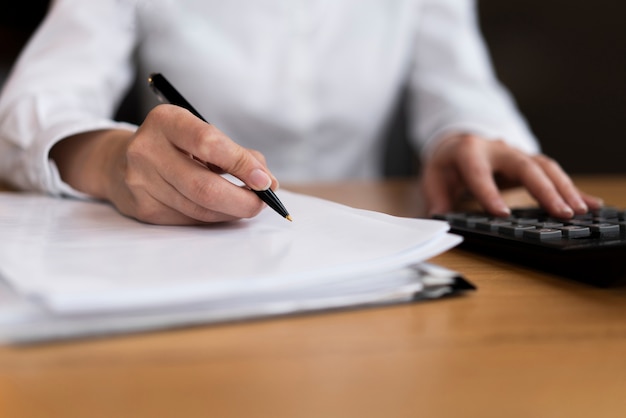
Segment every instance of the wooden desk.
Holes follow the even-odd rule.
[[[454,249],[433,260],[462,272],[479,287],[478,292],[459,298],[381,308],[302,316],[23,348],[0,347],[0,416],[9,418],[34,417],[90,417],[395,417],[626,417],[626,288],[598,289]],[[358,206],[405,215],[416,214],[422,207],[410,181],[379,184],[350,183],[332,186],[302,186],[297,189]],[[578,185],[605,197],[608,203],[626,207],[626,177],[580,178]],[[507,198],[525,200],[525,195],[513,193]]]

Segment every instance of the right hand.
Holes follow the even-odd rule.
[[[56,161],[63,179],[78,190],[113,203],[121,213],[147,223],[178,225],[228,221],[256,216],[265,205],[250,189],[259,190],[277,187],[278,183],[267,168],[264,157],[259,153],[239,146],[215,127],[199,119],[186,110],[172,105],[160,105],[153,109],[136,132],[117,130],[87,132],[66,139],[55,145],[50,156]],[[220,175],[227,172],[244,182],[248,187],[238,187]]]

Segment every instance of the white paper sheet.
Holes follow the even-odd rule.
[[[85,313],[59,314],[47,311],[34,302],[21,297],[0,280],[0,343],[24,344],[55,340],[113,335],[123,333],[166,329],[176,327],[201,325],[218,322],[265,318],[280,315],[332,310],[407,302],[417,299],[433,299],[455,292],[457,273],[425,262],[391,272],[349,279],[320,286],[313,285],[256,295],[243,295],[207,302],[167,308],[99,313]]]
[[[20,295],[26,296],[56,313],[67,314],[129,311],[181,306],[288,292],[292,289],[330,284],[361,277],[387,273],[430,258],[458,244],[461,238],[448,234],[448,223],[432,220],[400,218],[351,208],[323,200],[281,190],[279,196],[294,218],[291,224],[268,208],[255,218],[228,224],[199,227],[176,227],[145,225],[121,216],[112,208],[104,204],[46,197],[40,195],[0,193],[0,276]]]

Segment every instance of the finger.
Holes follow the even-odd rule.
[[[593,210],[601,208],[605,204],[603,199],[596,196],[591,195],[581,191],[581,195],[584,201],[585,201],[589,208]]]
[[[565,201],[557,189],[553,181],[536,161],[526,154],[519,152],[508,153],[506,157],[500,159],[500,169],[503,174],[510,179],[517,179],[539,203],[543,207],[553,216],[563,218],[570,218],[574,215],[574,211]]]
[[[250,151],[256,159],[262,163],[264,167],[267,167],[267,163],[265,157],[260,151],[252,149],[249,149],[249,153]],[[268,172],[268,173],[272,179],[272,187],[270,187],[274,190],[277,190],[280,186],[278,181],[276,177],[270,172]]]
[[[134,151],[129,154],[124,186],[118,189],[116,205],[120,212],[141,221],[154,224],[185,225],[232,220],[232,216],[209,210],[188,199],[165,180],[157,168],[168,166],[164,164],[151,164],[150,160]],[[166,156],[170,161],[178,159],[197,165],[198,164],[179,152],[174,151],[172,156]]]
[[[511,213],[509,208],[502,197],[493,176],[494,169],[490,160],[491,154],[482,145],[481,141],[466,141],[462,151],[457,154],[457,158],[460,175],[470,191],[485,210],[497,216],[507,216]]]
[[[427,207],[427,213],[431,216],[435,214],[440,214],[448,212],[452,209],[453,203],[450,191],[450,185],[446,178],[445,168],[437,166],[433,164],[427,164],[422,175],[422,187]]]
[[[163,186],[151,190],[151,197],[168,210],[161,208],[161,212],[155,213],[150,219],[156,219],[158,224],[175,224],[179,225],[221,222],[233,221],[242,217],[206,208],[189,199],[170,184],[163,180]]]
[[[533,157],[533,158],[540,166],[554,185],[559,194],[575,213],[582,214],[587,212],[589,208],[585,201],[583,199],[580,192],[574,185],[570,178],[562,169],[556,161],[543,155],[538,155]]]
[[[164,204],[159,200],[150,195],[147,191],[144,190],[139,193],[145,196],[139,196],[138,201],[141,203],[133,208],[133,217],[142,222],[159,225],[191,225],[198,224],[199,222]]]
[[[151,113],[151,117],[140,128],[126,150],[125,186],[136,196],[144,198],[149,195],[167,207],[179,211],[185,216],[202,222],[227,220],[234,218],[251,217],[258,213],[264,206],[261,200],[253,193],[231,183],[188,156],[186,152],[181,152],[181,148],[167,139],[162,133],[162,128],[168,124],[155,118],[155,113]],[[158,214],[149,200],[145,202],[138,197],[131,203],[138,208],[129,208],[127,212],[134,213],[136,217],[153,222],[166,222]],[[176,223],[183,222],[177,219]]]
[[[267,167],[267,164],[265,156],[259,151],[257,150],[252,149],[248,149],[248,150],[263,166]]]
[[[128,189],[128,197],[122,200],[117,200],[116,205],[117,209],[124,215],[131,217],[139,221],[152,224],[171,225],[190,225],[198,222],[179,212],[172,209],[151,195],[147,190],[142,188],[133,190]]]
[[[273,182],[266,167],[248,150],[238,145],[215,127],[200,120],[184,109],[169,105],[161,105],[154,109],[149,116],[161,119],[165,121],[162,125],[164,136],[174,145],[204,162],[217,166],[225,172],[237,177],[254,190],[265,190],[271,187]]]
[[[134,190],[134,205],[118,205],[118,210],[125,215],[129,216],[146,223],[162,225],[194,225],[207,223],[224,222],[240,219],[231,215],[210,210],[194,203],[168,185],[154,188],[150,190],[144,189],[138,190]]]
[[[165,195],[160,192],[152,192],[159,194],[160,200],[168,202],[168,205],[178,210],[192,218],[206,222],[222,221],[227,219],[244,218],[253,217],[263,209],[264,203],[252,192],[236,185],[219,175],[202,167],[183,155],[179,153],[177,157],[170,159],[169,164],[159,167],[159,172],[164,182],[171,186],[170,194]]]

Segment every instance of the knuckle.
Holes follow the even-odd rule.
[[[208,181],[204,176],[200,177],[195,176],[189,179],[189,185],[193,199],[199,202],[204,206],[209,206],[214,194],[214,184],[212,181]]]
[[[144,121],[148,123],[152,123],[158,120],[162,120],[169,119],[171,115],[174,110],[172,105],[163,104],[159,104],[152,109],[147,115]]]
[[[527,176],[532,174],[537,168],[536,163],[532,159],[523,157],[518,157],[514,164],[517,168],[517,171],[523,176]]]
[[[468,134],[462,137],[458,145],[458,149],[455,154],[457,159],[464,159],[467,155],[471,156],[483,154],[486,148],[491,147],[496,150],[499,150],[500,146],[496,141],[486,140],[476,135]]]
[[[509,145],[503,139],[499,138],[497,139],[492,140],[492,142],[494,145],[494,146],[502,148],[503,147],[507,147],[507,149]]]
[[[465,150],[471,150],[475,149],[480,146],[482,142],[480,138],[475,135],[466,134],[468,135],[462,135],[462,140],[460,144],[461,148]]]
[[[489,146],[496,155],[505,155],[510,154],[519,156],[521,153],[517,149],[510,146],[507,142],[502,139],[494,139],[487,142]]]
[[[126,186],[129,190],[134,191],[145,188],[145,183],[142,177],[138,172],[134,170],[127,170],[124,174],[124,182]]]
[[[127,164],[130,166],[135,163],[140,161],[144,158],[145,152],[145,147],[142,142],[143,141],[137,140],[132,140],[128,146],[126,152],[126,156]]]
[[[139,220],[143,222],[155,224],[159,223],[161,213],[160,209],[157,205],[149,203],[144,200],[139,200],[136,205],[133,216]]]
[[[537,162],[542,166],[546,167],[549,169],[555,170],[556,169],[560,169],[560,164],[554,159],[545,155],[541,154],[534,157]]]
[[[208,162],[213,163],[215,159],[216,148],[220,146],[220,138],[215,129],[211,125],[205,124],[198,124],[188,129],[191,146],[194,154]]]
[[[254,157],[255,158],[264,165],[267,165],[267,162],[265,157],[260,151],[253,149],[249,149],[249,151]]]
[[[132,190],[140,189],[145,188],[147,182],[145,177],[142,172],[139,168],[143,159],[142,153],[134,151],[129,150],[126,157],[126,166],[123,175],[123,180],[127,187]]]
[[[235,146],[231,151],[231,162],[227,168],[228,171],[234,174],[242,173],[250,164],[250,160],[249,155],[243,147]]]

